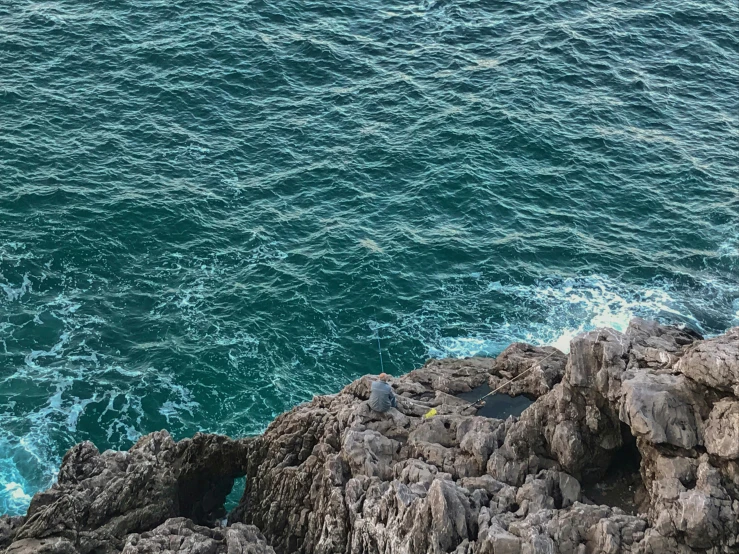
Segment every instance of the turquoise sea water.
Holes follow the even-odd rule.
[[[200,430],[240,435],[260,432],[275,415],[316,394],[334,392],[357,376],[379,372],[378,335],[386,371],[404,373],[431,357],[495,354],[515,339],[565,347],[574,333],[602,324],[623,329],[633,314],[688,324],[709,335],[739,324],[739,8],[735,0],[586,2],[580,0],[367,2],[149,0],[11,0],[0,7],[0,512],[23,514],[33,493],[49,485],[68,446],[90,439],[101,448],[127,448],[143,433],[167,427],[178,439]]]

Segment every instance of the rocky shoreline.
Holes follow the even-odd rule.
[[[421,368],[391,381],[399,399],[398,410],[376,415],[366,404],[372,377],[364,376],[334,395],[318,397],[279,416],[261,436],[239,439],[203,434],[176,443],[165,430],[145,436],[127,452],[99,451],[90,443],[79,443],[65,455],[55,486],[34,496],[26,517],[0,518],[0,552],[11,554],[140,554],[375,553],[538,554],[739,552],[739,327],[708,341],[691,331],[635,319],[624,333],[602,328],[574,338],[569,356],[552,349],[514,343],[495,359],[432,360]],[[486,384],[493,388],[528,370],[527,374],[501,392],[536,399],[520,416],[497,419],[479,416],[476,408],[456,396]],[[224,504],[236,478],[247,477],[243,497],[225,521]],[[422,416],[433,406],[438,414],[427,419]]]

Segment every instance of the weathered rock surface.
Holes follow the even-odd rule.
[[[735,396],[739,395],[739,327],[727,331],[725,335],[709,340],[698,342],[689,348],[685,354],[676,364],[676,370],[697,382],[722,391],[730,392]]]
[[[1,520],[0,529],[12,536],[4,541],[15,540],[6,552],[17,554],[29,552],[63,552],[107,554],[120,552],[128,534],[149,531],[169,518],[183,516],[203,524],[213,524],[217,518],[224,516],[223,504],[232,487],[235,478],[244,474],[243,462],[247,459],[249,439],[234,441],[224,436],[199,434],[192,438],[176,443],[166,431],[145,436],[127,452],[107,451],[101,454],[89,441],[78,444],[65,455],[56,484],[48,490],[35,495],[23,522],[16,521],[11,532],[4,531],[7,520]]]
[[[184,518],[173,518],[151,531],[140,534],[129,535],[121,554],[274,554],[274,550],[266,544],[265,539],[256,527],[237,523],[227,528],[211,528],[195,525],[191,520]]]
[[[366,406],[372,377],[359,379],[335,395],[318,397],[278,417],[262,436],[237,441],[208,434],[176,443],[164,431],[144,438],[128,452],[99,452],[86,442],[67,453],[55,487],[35,497],[25,519],[0,518],[0,550],[9,553],[265,553],[454,553],[458,554],[739,553],[739,328],[707,341],[691,331],[635,319],[625,333],[601,328],[574,338],[568,356],[552,349],[513,344],[495,359],[435,360],[391,383],[399,397],[398,408],[379,415]],[[487,383],[493,389],[514,378],[502,391],[537,398],[520,416],[503,420],[478,417],[476,408],[455,396]],[[597,505],[588,497],[603,479],[608,484],[627,458],[640,467],[633,503]],[[235,477],[246,475],[246,491],[225,525],[216,523]],[[433,407],[437,416],[422,417]]]
[[[513,343],[500,354],[492,363],[488,380],[492,389],[502,387],[500,392],[514,396],[523,394],[538,397],[548,393],[563,377],[567,358],[563,353],[552,347],[536,347],[523,343]],[[507,385],[510,380],[515,378],[516,380]],[[519,375],[525,376],[518,380]]]

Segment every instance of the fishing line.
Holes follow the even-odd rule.
[[[377,332],[378,350],[380,358],[381,366],[381,372],[384,373],[384,368],[382,352],[380,338],[379,327],[378,325]]]
[[[493,395],[513,382],[519,378],[533,370],[538,367],[541,368],[541,363],[560,351],[555,350],[540,360],[534,365],[525,371],[519,374],[494,390],[488,393],[470,404],[473,406],[488,397]]]

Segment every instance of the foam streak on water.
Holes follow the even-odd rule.
[[[634,314],[684,324],[711,336],[739,323],[739,167],[739,44],[736,31],[739,9],[733,0],[589,3],[575,0],[366,2],[96,0],[92,2],[19,0],[0,7],[0,512],[24,513],[32,495],[52,482],[66,448],[83,439],[104,448],[127,448],[144,433],[168,427],[178,439],[203,429],[237,435],[260,432],[279,413],[315,394],[334,392],[361,374],[379,371],[378,335],[386,371],[407,372],[430,356],[494,355],[514,340],[565,348],[576,333],[606,324],[622,330]]]

